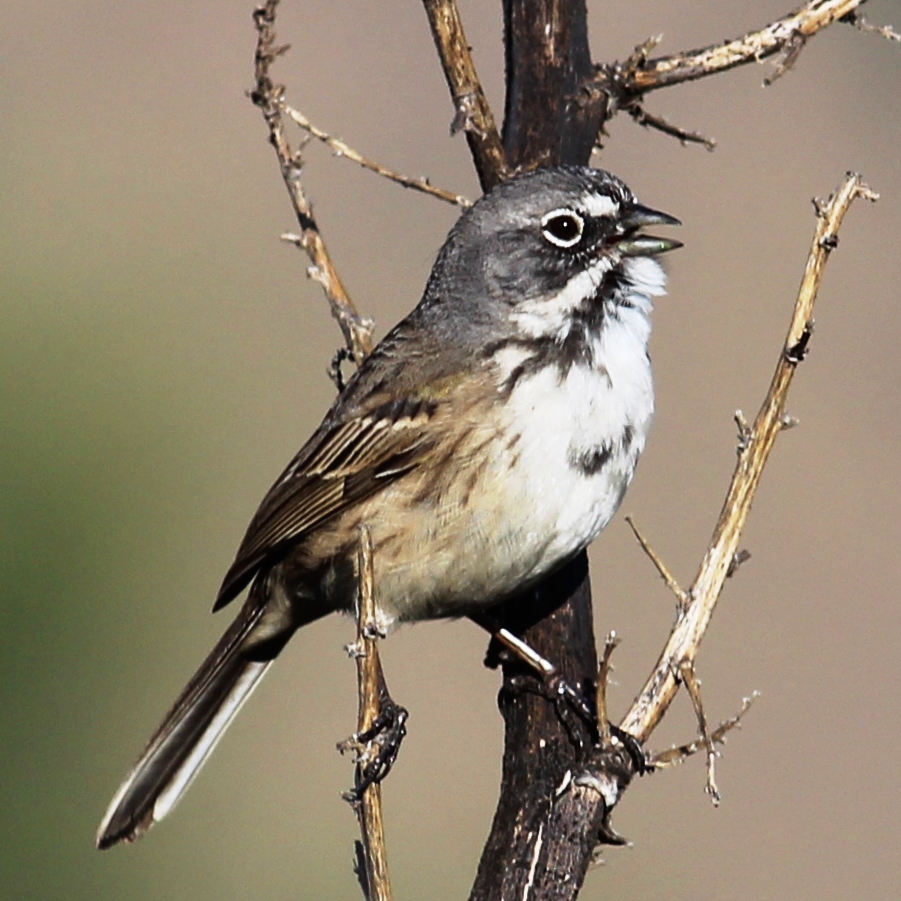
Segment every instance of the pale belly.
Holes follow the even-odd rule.
[[[630,482],[649,427],[653,408],[649,368],[645,366],[630,374],[632,380],[573,367],[564,380],[554,367],[543,370],[518,383],[506,403],[507,421],[497,435],[475,442],[485,448],[458,462],[462,475],[437,503],[414,509],[405,522],[380,523],[375,509],[369,519],[376,551],[374,559],[376,599],[385,622],[459,615],[493,604],[528,587],[590,543],[613,517]],[[403,495],[408,489],[400,482],[394,490]]]

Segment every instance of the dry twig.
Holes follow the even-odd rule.
[[[258,35],[255,56],[255,86],[250,95],[252,101],[261,111],[269,129],[270,141],[276,152],[281,172],[301,229],[300,234],[284,236],[306,252],[313,265],[307,270],[309,276],[320,283],[328,300],[331,312],[341,329],[347,347],[357,364],[372,350],[372,323],[360,316],[343,285],[330,257],[313,214],[312,206],[302,185],[301,176],[303,160],[300,152],[292,150],[284,130],[284,86],[273,83],[270,77],[270,69],[276,59],[288,49],[287,45],[277,47],[274,25],[279,0],[269,0],[254,10],[254,21]]]
[[[341,139],[336,138],[314,125],[304,114],[288,105],[283,105],[284,113],[303,130],[332,149],[337,156],[343,157],[357,163],[362,167],[404,187],[424,193],[449,203],[465,208],[471,206],[471,201],[462,195],[434,186],[424,177],[415,178],[404,175],[388,168],[377,162],[365,157]]]
[[[483,190],[487,191],[496,183],[503,180],[507,171],[506,156],[494,117],[477,75],[455,0],[423,0],[436,47],[453,101],[455,113],[451,128],[452,134],[461,131],[465,133]]]
[[[811,0],[800,8],[763,28],[736,39],[697,50],[651,59],[650,54],[660,41],[659,37],[651,38],[639,45],[625,61],[598,67],[598,76],[585,90],[605,92],[609,99],[605,120],[609,120],[620,110],[626,111],[641,125],[653,128],[677,138],[681,142],[700,143],[710,150],[716,143],[698,133],[683,129],[646,110],[642,103],[645,93],[700,78],[753,62],[758,63],[771,56],[782,55],[773,73],[763,81],[768,87],[793,66],[810,38],[820,31],[838,21],[851,23],[862,30],[874,31],[892,40],[901,39],[890,27],[877,28],[866,24],[857,11],[866,0]]]
[[[661,752],[651,755],[648,762],[651,767],[658,768],[670,767],[679,764],[705,747],[705,742],[699,737],[691,742],[680,746],[675,746]],[[709,736],[710,743],[725,744],[727,734],[735,728],[739,727],[744,716],[754,701],[759,697],[759,693],[755,691],[748,697],[744,699],[741,709],[737,714],[720,724]]]
[[[811,0],[795,11],[757,31],[750,32],[739,38],[698,50],[645,61],[641,64],[621,68],[614,65],[615,79],[626,94],[639,94],[680,83],[697,79],[752,62],[759,62],[778,53],[791,54],[799,41],[804,41],[835,22],[853,15],[865,0]]]
[[[831,251],[837,246],[837,233],[845,214],[856,198],[878,199],[856,174],[849,174],[838,190],[826,203],[816,204],[818,221],[788,333],[767,394],[752,427],[741,421],[742,435],[735,471],[708,549],[689,593],[690,603],[680,615],[654,670],[621,724],[621,728],[644,742],[662,718],[676,694],[681,676],[693,663],[725,581],[734,566],[739,540],[765,465],[779,433],[784,426],[786,397],[797,365],[804,357],[812,332],[812,314],[824,267]]]

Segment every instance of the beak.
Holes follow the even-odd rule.
[[[622,236],[614,242],[622,256],[654,256],[683,246],[682,242],[672,239],[638,233],[639,228],[649,225],[681,226],[680,220],[668,214],[636,204],[626,210],[620,221],[620,226],[623,231]]]

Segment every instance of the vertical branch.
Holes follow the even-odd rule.
[[[373,733],[380,715],[382,690],[384,682],[377,646],[378,630],[373,585],[373,566],[371,534],[367,525],[360,528],[360,539],[358,559],[359,587],[356,650],[359,705],[357,737]],[[362,835],[362,861],[364,872],[361,877],[367,901],[391,901],[382,811],[380,783],[372,779],[361,791],[354,804]],[[365,751],[360,752],[356,764],[356,783],[364,782]]]
[[[505,745],[500,798],[469,901],[505,898],[572,899],[577,895],[599,836],[611,836],[606,817],[620,786],[629,780],[629,770],[608,759],[610,778],[581,779],[589,759],[597,753],[595,724],[561,717],[559,706],[540,694],[522,691],[522,671],[516,663],[506,663],[499,705],[505,721]],[[556,164],[587,164],[604,115],[604,96],[584,89],[593,77],[584,0],[504,0],[506,79],[507,92],[503,137],[510,168],[523,169]],[[584,552],[529,594],[505,605],[497,612],[501,625],[523,638],[537,653],[554,664],[563,680],[591,699],[598,671],[587,560]]]
[[[594,72],[589,49],[585,0],[504,0],[506,76],[506,101],[503,139],[509,165],[516,169],[565,164],[587,165],[606,111],[606,94],[591,87]]]

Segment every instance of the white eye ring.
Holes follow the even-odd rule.
[[[562,208],[547,213],[541,220],[542,234],[545,239],[557,247],[566,248],[572,248],[581,241],[584,231],[584,218],[572,209]]]

